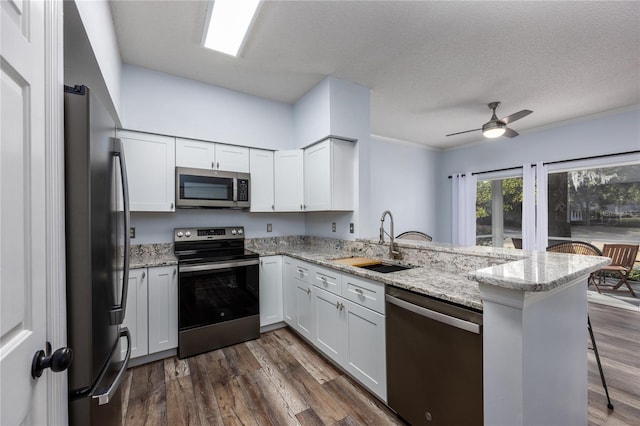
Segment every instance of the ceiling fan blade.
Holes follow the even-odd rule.
[[[534,111],[528,110],[522,110],[520,111],[515,113],[501,119],[500,120],[500,121],[506,123],[504,124],[508,124],[525,117],[533,112]]]
[[[511,138],[515,137],[519,135],[519,133],[512,129],[507,127],[506,129],[505,127],[505,133],[502,135],[509,138]]]
[[[448,136],[452,136],[467,133],[477,131],[483,130],[481,129],[472,129],[474,130],[470,130],[454,133],[445,135]]]

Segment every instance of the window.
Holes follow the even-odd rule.
[[[483,246],[506,247],[514,248],[514,239],[522,241],[522,216],[523,182],[522,176],[498,179],[478,180],[477,185],[476,210],[476,244]]]
[[[548,232],[550,245],[563,240],[576,240],[589,242],[601,248],[604,243],[622,243],[637,244],[640,239],[640,164],[584,168],[557,172],[550,172],[548,176]]]

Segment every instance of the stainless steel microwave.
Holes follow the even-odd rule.
[[[176,167],[176,207],[183,208],[209,207],[216,208],[250,208],[250,174],[216,170],[180,167]]]

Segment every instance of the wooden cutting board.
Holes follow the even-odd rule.
[[[362,257],[352,257],[350,258],[346,258],[334,260],[334,262],[343,264],[351,266],[358,267],[373,265],[383,263],[379,260]]]

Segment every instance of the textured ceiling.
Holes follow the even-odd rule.
[[[364,1],[264,1],[239,58],[233,58],[204,48],[200,45],[207,3],[196,1],[111,1],[111,6],[123,62],[148,68],[287,103],[294,103],[328,74],[372,88],[372,134],[413,142],[436,148],[449,148],[483,140],[479,132],[450,137],[445,134],[481,127],[491,117],[486,103],[496,100],[503,101],[497,116],[502,117],[525,108],[535,112],[510,126],[519,132],[559,122],[640,104],[640,1],[496,2]]]

